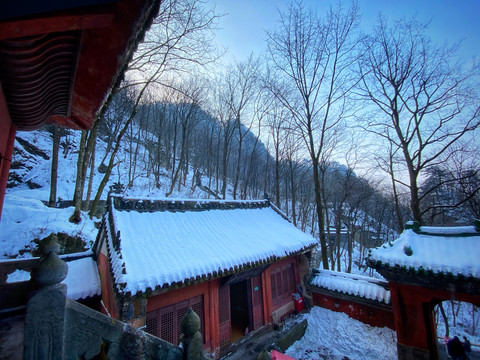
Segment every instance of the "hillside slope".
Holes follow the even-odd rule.
[[[53,233],[64,233],[84,242],[87,249],[94,242],[97,232],[95,224],[99,219],[89,219],[86,212],[82,212],[82,221],[78,224],[73,224],[68,221],[73,212],[73,207],[51,208],[45,205],[49,200],[52,144],[51,134],[43,129],[31,132],[19,132],[16,137],[12,164],[0,227],[0,258],[21,258],[30,257],[37,246],[38,241]],[[74,192],[80,132],[72,132],[63,138],[59,154],[57,200],[61,203],[72,200]],[[165,171],[162,186],[158,190],[141,171],[135,181],[134,186],[124,191],[124,196],[140,197],[164,198],[171,181],[169,174]],[[124,184],[128,182],[128,169],[124,160],[128,153],[124,150],[120,150],[116,160],[117,164],[102,195],[102,199],[106,199],[109,187],[117,182]],[[209,194],[192,184],[193,171],[191,171],[184,186],[176,187],[170,198],[208,198]],[[105,154],[106,144],[98,138],[96,150],[96,164],[98,165]],[[93,198],[103,176],[96,168],[94,175],[92,199]]]

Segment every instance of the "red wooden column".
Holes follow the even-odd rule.
[[[13,149],[16,131],[15,127],[12,123],[9,114],[4,94],[0,82],[0,220],[1,218],[2,210],[8,178],[9,171],[11,165]]]
[[[208,282],[208,296],[205,305],[206,309],[205,316],[205,322],[208,323],[209,332],[210,340],[210,351],[215,359],[220,353],[220,339],[219,316],[219,280],[217,279]]]
[[[267,324],[271,324],[272,322],[272,315],[271,317],[272,309],[271,284],[270,279],[270,270],[268,267],[261,275],[263,292],[262,297],[263,297],[263,301],[264,323]]]
[[[436,359],[437,355],[436,342],[433,341],[435,334],[431,334],[433,330],[431,302],[431,295],[427,289],[421,288],[416,286],[400,284],[390,282],[389,284],[393,309],[395,326],[397,335],[398,360],[417,359]]]

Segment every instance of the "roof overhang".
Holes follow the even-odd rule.
[[[454,275],[450,273],[435,273],[432,271],[420,270],[396,265],[392,266],[377,261],[367,260],[368,266],[374,269],[391,283],[405,284],[425,288],[447,291],[453,293],[463,293],[473,295],[480,295],[480,279],[474,277],[459,275],[461,274]]]
[[[12,124],[19,130],[33,130],[41,127],[46,123],[54,123],[74,129],[90,129],[102,106],[111,94],[112,90],[119,82],[138,43],[143,37],[158,11],[160,0],[76,0],[64,2],[58,0],[21,2],[9,0],[0,3],[0,84],[3,89]]]

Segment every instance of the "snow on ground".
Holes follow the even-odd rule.
[[[22,179],[22,183],[7,189],[0,224],[0,259],[15,257],[20,258],[32,257],[29,253],[18,254],[19,250],[36,247],[32,240],[45,238],[52,233],[64,232],[73,236],[79,236],[89,245],[93,244],[98,231],[93,225],[98,219],[89,220],[86,212],[82,214],[82,221],[77,225],[71,223],[67,220],[73,213],[73,207],[60,209],[47,207],[44,203],[48,201],[50,192],[50,185],[51,153],[52,143],[51,134],[39,130],[30,132],[19,132],[17,136],[30,143],[48,157],[34,156],[16,139],[13,162],[22,162],[23,166],[10,171]],[[77,147],[81,132],[73,132],[61,141],[65,142],[68,138],[68,152],[64,155],[64,147],[60,148],[57,188],[57,199],[62,200],[73,200],[78,152]],[[146,176],[139,176],[131,189],[125,190],[125,195],[132,197],[163,197],[170,184],[167,176],[161,189],[155,188]],[[128,163],[123,159],[127,157],[125,151],[121,150],[117,156],[119,169],[113,171],[108,184],[105,188],[101,198],[106,199],[109,188],[115,181],[127,185]],[[171,197],[188,198],[204,198],[208,195],[197,188],[193,190],[189,186],[183,187],[179,190],[176,185]],[[96,164],[98,166],[105,153],[106,143],[97,139]],[[97,189],[103,176],[96,169],[93,184],[93,189]],[[189,175],[186,184],[192,184],[193,170]],[[32,189],[27,182],[41,186]]]
[[[32,257],[28,251],[20,255],[18,251],[37,246],[33,242],[34,239],[42,239],[48,236],[52,233],[66,233],[71,235],[80,237],[89,245],[93,244],[98,231],[94,226],[94,222],[89,219],[86,213],[82,213],[82,220],[79,225],[68,222],[68,218],[73,214],[74,208],[70,207],[62,209],[53,209],[46,206],[39,200],[16,195],[16,193],[6,194],[0,227],[0,259],[12,257],[23,258]]]
[[[346,359],[355,360],[362,360],[367,358],[370,360],[382,360],[397,359],[396,335],[394,331],[388,328],[383,328],[373,327],[351,318],[345,314],[318,307],[313,307],[309,314],[302,315],[308,320],[308,326],[305,334],[303,338],[293,344],[285,353],[287,355],[299,360],[317,360],[321,359],[342,360]]]

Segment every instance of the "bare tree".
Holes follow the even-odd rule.
[[[188,170],[188,150],[190,133],[200,120],[198,114],[202,100],[201,96],[203,91],[202,87],[197,83],[190,82],[178,86],[181,90],[174,90],[177,96],[174,103],[175,109],[175,118],[179,121],[181,132],[180,136],[181,140],[180,147],[180,156],[176,170],[172,178],[170,189],[166,193],[167,197],[171,195],[176,183],[180,183],[181,173],[183,170],[185,177]]]
[[[228,170],[227,165],[230,153],[231,142],[235,128],[232,122],[232,113],[230,108],[224,98],[226,89],[225,81],[225,77],[220,76],[213,82],[215,86],[212,91],[212,97],[210,105],[212,113],[219,123],[219,141],[217,145],[219,154],[221,149],[221,156],[219,155],[217,170],[217,185],[216,192],[219,192],[218,186],[221,170],[222,185],[220,192],[224,200],[226,197],[226,191],[228,179]]]
[[[419,177],[428,167],[437,166],[451,155],[455,143],[464,137],[468,136],[480,126],[480,110],[476,88],[472,81],[477,74],[465,71],[465,67],[455,61],[458,46],[435,46],[426,34],[427,24],[421,23],[414,19],[397,21],[392,26],[388,26],[386,18],[380,17],[374,34],[366,38],[364,42],[365,55],[359,65],[359,70],[362,80],[361,85],[362,95],[378,108],[378,113],[368,116],[364,127],[369,131],[386,140],[392,147],[391,154],[397,152],[402,155],[403,165],[407,169],[408,179],[404,183],[409,189],[410,203],[413,219],[422,223],[424,212],[419,194]],[[398,184],[402,182],[398,177],[393,180]]]
[[[229,71],[226,78],[226,86],[224,96],[224,100],[230,110],[235,123],[238,145],[236,168],[234,177],[233,192],[233,198],[236,199],[237,192],[240,176],[240,169],[242,154],[242,147],[244,138],[251,128],[254,120],[251,112],[249,113],[249,107],[253,105],[257,89],[259,65],[259,60],[250,55],[248,59],[244,62],[237,62]]]
[[[89,214],[93,216],[102,193],[108,181],[112,170],[115,164],[115,156],[119,149],[121,140],[135,116],[139,106],[154,85],[158,87],[165,86],[171,86],[171,79],[174,73],[178,76],[187,74],[192,67],[205,66],[215,59],[215,51],[212,47],[212,32],[217,16],[214,11],[207,8],[205,2],[201,0],[167,0],[161,2],[159,12],[150,30],[131,61],[126,76],[127,80],[124,85],[134,89],[135,96],[131,113],[125,124],[116,137],[116,144],[103,178],[98,189]]]
[[[280,30],[268,33],[268,46],[271,63],[275,78],[283,80],[283,88],[272,87],[272,92],[289,111],[296,124],[296,128],[304,142],[312,162],[316,209],[323,267],[328,270],[327,246],[324,230],[324,207],[321,196],[322,191],[319,176],[320,159],[325,151],[325,144],[330,134],[345,116],[349,104],[345,97],[356,83],[349,69],[356,60],[354,56],[357,42],[353,37],[359,18],[357,5],[353,4],[351,8],[346,10],[339,5],[330,9],[325,19],[321,19],[316,13],[305,9],[301,1],[291,4],[288,11],[280,14]]]
[[[280,207],[280,174],[281,150],[285,148],[285,143],[288,137],[292,139],[293,135],[289,137],[290,131],[289,112],[278,99],[274,98],[264,126],[268,131],[273,143],[274,156],[275,164],[274,162],[275,202],[276,206]],[[288,149],[292,151],[295,147],[294,144],[290,143]],[[290,155],[290,170],[293,171],[293,165],[291,162],[292,157]]]

